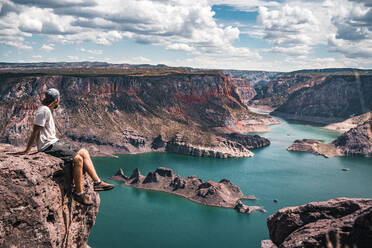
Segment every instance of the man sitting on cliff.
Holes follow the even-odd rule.
[[[114,185],[104,182],[98,177],[88,151],[82,147],[82,149],[70,143],[60,141],[56,136],[55,125],[52,113],[59,105],[60,99],[60,94],[58,90],[50,87],[45,93],[45,97],[42,103],[43,105],[38,108],[34,121],[33,130],[28,142],[27,147],[21,154],[28,154],[36,140],[37,147],[38,151],[44,152],[53,156],[58,157],[67,162],[72,162],[73,166],[72,174],[75,187],[74,199],[79,202],[85,205],[92,205],[93,203],[85,193],[84,195],[83,186],[83,180],[82,175],[84,169],[94,181],[94,191],[102,191],[114,189]]]

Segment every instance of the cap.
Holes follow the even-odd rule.
[[[54,88],[49,88],[45,93],[45,100],[48,102],[52,102],[59,98],[60,96],[60,94],[58,90]]]

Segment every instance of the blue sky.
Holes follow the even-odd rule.
[[[253,0],[202,0],[198,1],[176,0],[128,0],[124,1],[116,0],[0,0],[0,62],[11,62],[106,61],[111,63],[156,64],[166,64],[172,66],[188,66],[205,68],[287,71],[314,68],[345,67],[372,68],[372,4],[362,0],[317,0],[311,1],[291,0],[275,1]]]

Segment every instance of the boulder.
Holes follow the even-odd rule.
[[[367,248],[372,244],[372,199],[352,198],[338,198],[323,202],[315,202],[295,207],[290,207],[282,209],[269,217],[267,223],[269,230],[271,240],[279,247],[289,247],[293,248],[308,247],[327,247],[330,243],[334,245],[338,243],[342,248],[346,245],[350,247]]]

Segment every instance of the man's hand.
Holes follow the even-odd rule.
[[[29,154],[30,151],[24,150],[25,151],[20,151],[12,153],[6,153],[9,155],[15,155],[16,156],[21,155],[25,155]]]
[[[34,143],[38,136],[40,131],[43,128],[40,126],[34,125],[33,128],[33,130],[28,142],[26,149],[22,152],[19,152],[18,156],[19,155],[25,155],[29,153]]]

